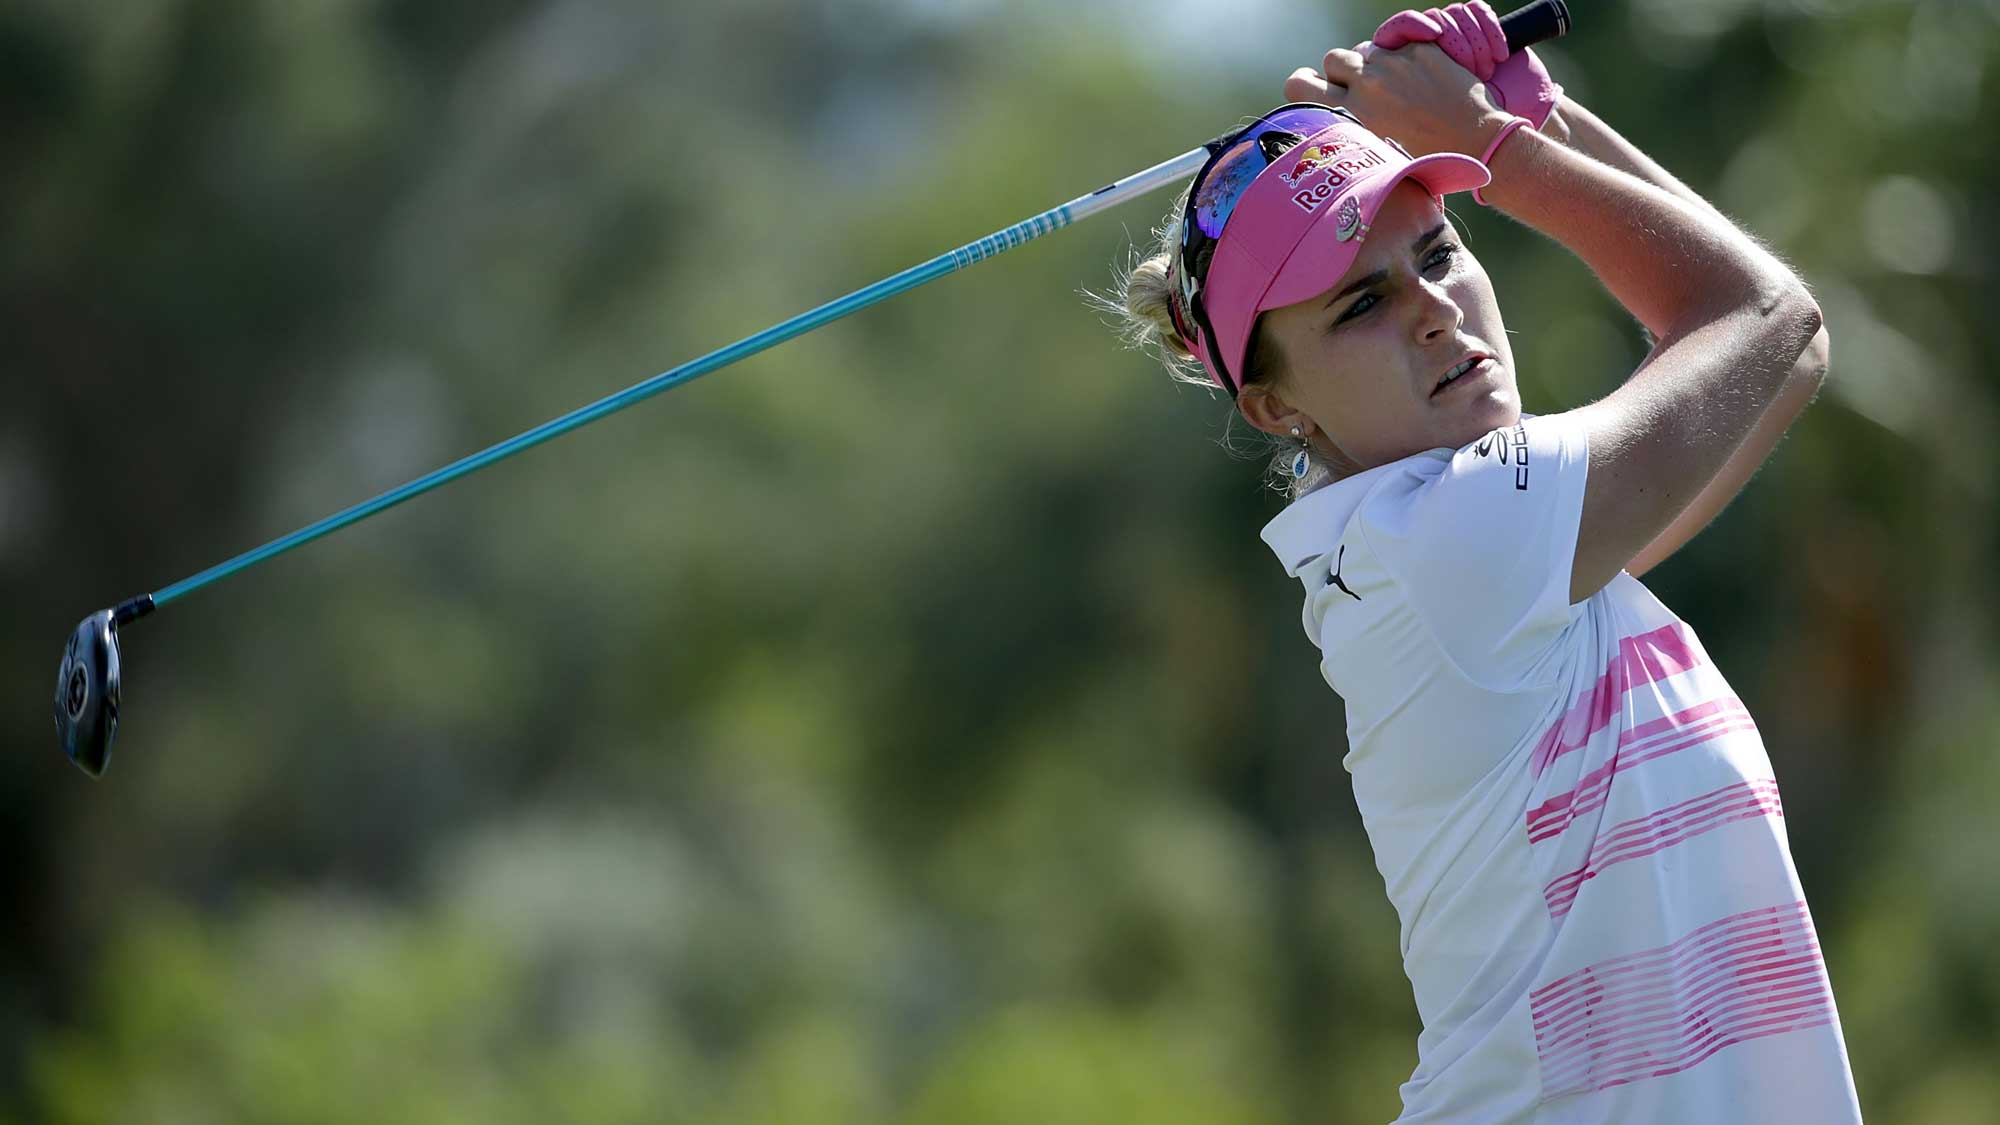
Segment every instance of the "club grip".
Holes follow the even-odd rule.
[[[1518,52],[1538,43],[1565,35],[1570,31],[1570,15],[1565,0],[1536,0],[1501,17],[1499,22],[1510,52]]]

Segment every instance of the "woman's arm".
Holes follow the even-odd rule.
[[[1823,321],[1805,286],[1789,270],[1713,212],[1523,129],[1503,142],[1491,161],[1495,180],[1485,193],[1497,206],[1562,242],[1593,268],[1615,297],[1654,332],[1659,342],[1638,369],[1612,395],[1572,413],[1590,437],[1590,470],[1572,575],[1571,601],[1584,600],[1663,538],[1663,548],[1705,522],[1696,500],[1718,489],[1723,503],[1755,467],[1736,465],[1733,486],[1727,470],[1790,386]]]
[[[1638,578],[1672,554],[1714,520],[1741,491],[1822,386],[1829,360],[1829,340],[1823,324],[1780,392],[1718,474],[1660,535],[1626,565],[1627,572]],[[1543,128],[1543,133],[1588,156],[1670,192],[1719,221],[1727,221],[1722,214],[1580,104],[1564,96]]]
[[[1792,271],[1711,211],[1531,130],[1515,130],[1493,151],[1487,200],[1563,244],[1588,265],[1617,300],[1654,333],[1659,343],[1631,377],[1608,397],[1568,414],[1589,438],[1589,471],[1571,576],[1572,603],[1594,594],[1667,530],[1718,476],[1783,390],[1821,325],[1820,310]],[[1510,119],[1477,86],[1467,89],[1463,71],[1432,43],[1368,54],[1339,49],[1327,53],[1324,78],[1302,69],[1287,83],[1287,95],[1346,105],[1415,152],[1487,152]]]

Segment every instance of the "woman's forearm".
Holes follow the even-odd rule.
[[[1719,211],[1583,106],[1565,95],[1558,102],[1542,132],[1572,149],[1669,192],[1716,219],[1728,221]]]
[[[1687,335],[1726,316],[1754,336],[1776,314],[1811,305],[1802,285],[1784,265],[1710,208],[1542,133],[1522,129],[1501,143],[1488,161],[1494,180],[1484,191],[1492,205],[1562,243],[1589,266],[1614,297],[1660,341]],[[1783,358],[1783,367],[1765,363],[1761,400],[1769,402],[1803,343],[1802,337]],[[1589,134],[1589,123],[1580,117],[1574,128]]]

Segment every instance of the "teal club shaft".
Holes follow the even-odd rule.
[[[214,582],[369,517],[419,495],[679,385],[729,365],[881,301],[967,267],[1115,205],[1193,176],[1208,157],[1208,148],[1199,147],[906,270],[552,420],[157,591],[124,602],[113,612],[122,624]]]

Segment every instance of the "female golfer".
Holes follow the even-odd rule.
[[[1293,501],[1261,534],[1305,591],[1304,621],[1325,678],[1345,702],[1354,794],[1401,927],[1401,947],[1423,1029],[1400,1120],[1409,1122],[1842,1123],[1861,1119],[1832,993],[1788,845],[1777,784],[1753,720],[1691,630],[1635,577],[1683,544],[1739,490],[1820,384],[1828,359],[1819,308],[1791,270],[1554,86],[1531,52],[1510,56],[1490,8],[1478,3],[1397,15],[1358,50],[1336,49],[1285,83],[1291,104],[1234,134],[1197,178],[1157,257],[1137,265],[1123,286],[1127,312],[1184,367],[1197,362],[1255,428],[1289,438]],[[1442,208],[1442,195],[1465,190],[1571,249],[1658,343],[1607,398],[1560,413],[1523,415],[1508,334],[1494,288]]]

